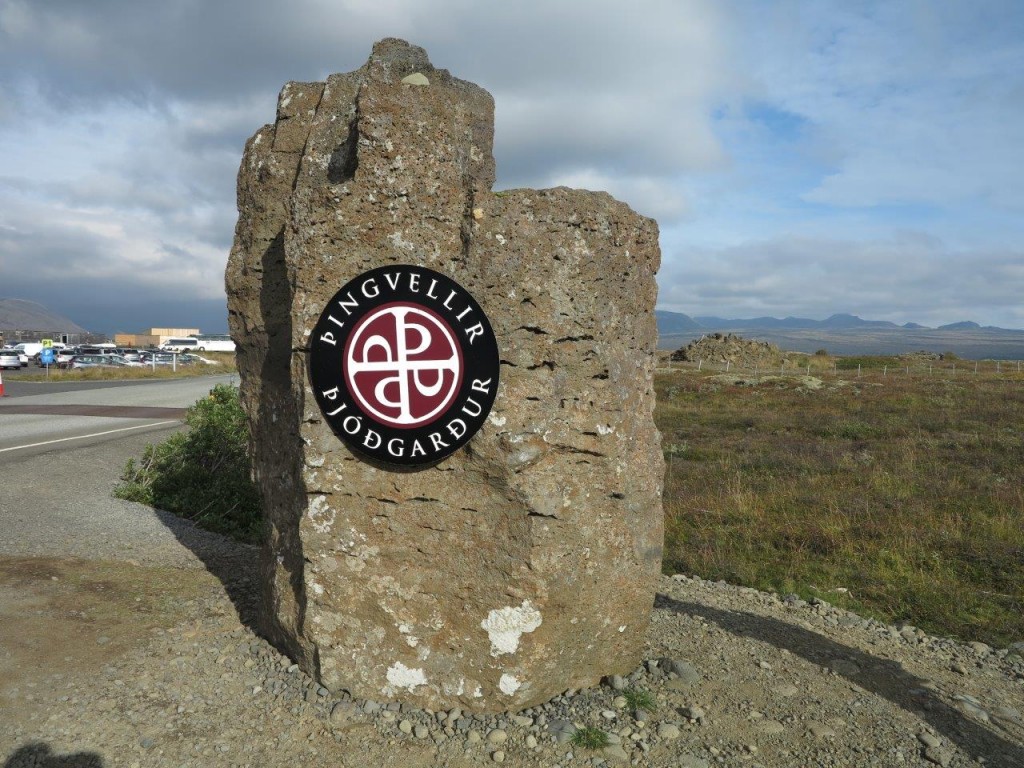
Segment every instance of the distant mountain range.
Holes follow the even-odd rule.
[[[21,330],[47,332],[88,333],[87,331],[70,319],[52,311],[38,303],[22,299],[0,298],[0,330]]]
[[[677,334],[692,331],[770,330],[777,331],[802,330],[867,330],[890,329],[953,331],[964,330],[1006,331],[1017,332],[1013,329],[1005,329],[992,326],[982,326],[972,321],[965,321],[944,325],[934,329],[912,322],[901,325],[887,321],[865,320],[852,314],[835,314],[824,320],[816,320],[791,316],[781,319],[770,317],[760,317],[745,319],[729,319],[713,316],[690,316],[683,313],[655,310],[659,333],[666,335]]]
[[[912,322],[900,325],[891,322],[866,320],[850,314],[836,314],[824,320],[790,317],[782,318],[766,317],[731,319],[712,316],[690,316],[683,313],[655,310],[659,333],[658,347],[662,349],[676,349],[703,335],[717,332],[732,333],[751,339],[773,342],[785,350],[811,353],[823,349],[837,355],[875,354],[899,354],[920,350],[951,352],[970,359],[1024,360],[1024,330],[1007,329],[981,325],[972,321],[964,321],[931,328]]]

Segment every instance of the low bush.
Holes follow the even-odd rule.
[[[208,396],[189,407],[186,419],[188,430],[176,433],[163,443],[148,446],[140,460],[129,459],[114,495],[121,498],[146,504],[192,520],[201,527],[250,543],[258,543],[262,536],[262,520],[259,492],[251,480],[251,462],[248,452],[248,426],[241,408],[237,388],[218,384]]]

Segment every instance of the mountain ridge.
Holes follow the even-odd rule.
[[[850,313],[836,313],[823,320],[788,316],[781,319],[768,316],[749,318],[725,318],[717,316],[699,315],[691,316],[687,314],[663,310],[655,310],[660,333],[677,333],[690,330],[716,331],[734,329],[765,330],[893,329],[954,331],[958,330],[1019,331],[1023,329],[1012,329],[995,326],[982,326],[976,322],[967,320],[939,326],[934,328],[914,322],[908,322],[902,325],[882,320],[866,320]]]
[[[49,332],[60,331],[71,333],[88,333],[87,330],[65,316],[51,310],[40,303],[24,299],[10,298],[0,298],[0,329]]]

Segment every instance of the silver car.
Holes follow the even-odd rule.
[[[21,360],[17,351],[12,349],[2,349],[0,352],[0,369],[20,369],[22,366]]]

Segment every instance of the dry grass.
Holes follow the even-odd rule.
[[[666,570],[822,599],[889,621],[911,623],[935,633],[1005,645],[1024,638],[1024,379],[1016,374],[965,376],[955,379],[921,376],[827,376],[824,387],[812,392],[796,378],[778,378],[750,386],[736,386],[694,371],[676,371],[659,376],[657,417],[666,457]]]

